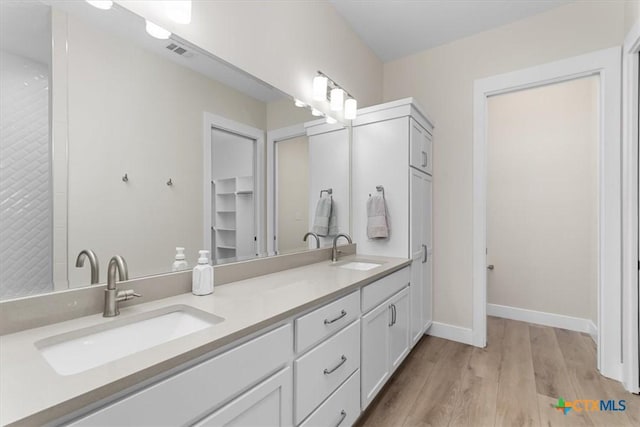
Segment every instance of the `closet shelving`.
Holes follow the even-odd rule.
[[[254,252],[254,224],[253,215],[254,207],[253,176],[242,176],[217,179],[212,181],[212,188],[214,196],[214,218],[212,218],[212,239],[214,247],[214,259],[218,262],[238,259]]]

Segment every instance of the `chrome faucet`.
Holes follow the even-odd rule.
[[[97,256],[93,250],[88,249],[84,249],[78,254],[75,265],[78,269],[84,266],[85,257],[89,259],[91,273],[91,284],[95,284],[99,283],[99,264]]]
[[[311,236],[313,236],[315,238],[316,242],[316,248],[320,248],[320,241],[319,237],[316,233],[312,232],[308,232],[304,235],[303,240],[305,242],[306,242],[308,237]]]
[[[105,299],[103,317],[113,317],[119,315],[118,302],[132,299],[136,297],[142,296],[133,290],[127,290],[119,291],[116,287],[116,270],[120,281],[124,281],[128,280],[128,271],[126,262],[121,256],[117,255],[109,260],[107,275],[107,288],[105,291]]]
[[[331,261],[333,262],[337,262],[338,260],[338,255],[340,251],[337,250],[337,240],[341,237],[342,237],[346,238],[349,244],[353,244],[351,237],[347,234],[341,234],[343,233],[336,235],[333,240],[332,253]]]

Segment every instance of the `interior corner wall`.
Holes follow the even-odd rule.
[[[633,25],[640,22],[640,0],[627,0],[623,3],[625,4],[624,17],[624,34],[626,34],[632,29]]]
[[[386,101],[413,96],[423,105],[435,125],[434,134],[434,321],[468,328],[472,326],[472,213],[473,87],[474,80],[550,62],[622,44],[625,7],[624,2],[574,2],[531,17],[385,64],[384,69],[383,96]]]
[[[188,25],[177,24],[166,18],[161,7],[157,7],[158,2],[144,2],[133,0],[123,0],[117,2],[130,10],[166,28],[175,34],[195,44],[272,85],[304,101],[311,103],[311,82],[318,69],[324,71],[357,98],[361,107],[379,103],[382,99],[382,63],[356,34],[328,1],[194,1],[192,8],[192,22]]]

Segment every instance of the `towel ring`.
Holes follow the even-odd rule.
[[[322,193],[326,192],[329,196],[332,196],[332,190],[333,192],[332,188],[328,188],[330,189],[325,189],[320,191],[320,198],[322,198]]]
[[[382,192],[383,199],[384,197],[385,199],[385,194],[384,187],[381,185],[377,185],[376,187],[376,191],[381,192]],[[369,194],[369,197],[371,197],[371,194]]]

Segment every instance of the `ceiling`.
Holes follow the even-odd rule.
[[[330,0],[338,11],[349,23],[355,31],[376,54],[384,62],[396,59],[462,38],[530,16],[570,2],[572,0]]]

